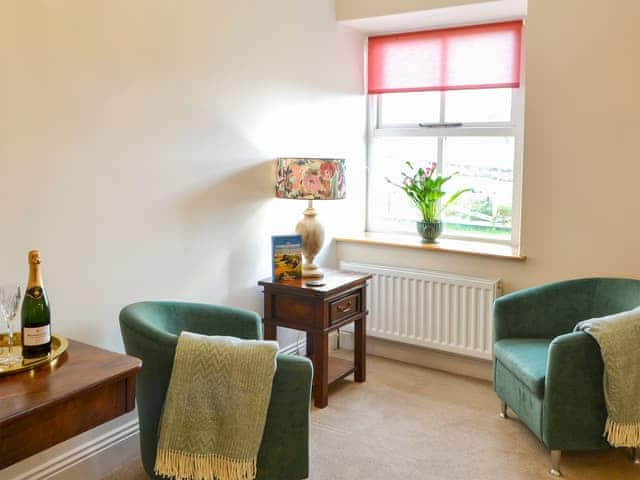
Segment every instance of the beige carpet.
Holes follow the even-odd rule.
[[[489,383],[369,356],[367,384],[357,384],[346,380],[332,387],[328,409],[312,410],[311,447],[311,480],[381,480],[436,479],[493,480],[548,479],[548,452],[539,442],[517,419],[503,420],[498,417],[499,403]],[[631,464],[628,450],[620,449],[602,452],[568,453],[563,457],[563,472],[566,479],[587,480],[640,480],[640,466]],[[146,478],[138,459],[109,476],[109,480],[141,480]]]

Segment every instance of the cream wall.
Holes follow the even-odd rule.
[[[396,14],[424,10],[429,10],[447,7],[451,7],[476,3],[482,3],[487,0],[336,0],[337,16],[338,20],[347,20],[367,17],[371,17]]]
[[[348,201],[318,203],[317,208],[332,228],[362,228],[364,185],[356,181],[364,175],[365,100],[362,94],[362,36],[336,23],[334,0],[227,0],[223,1],[107,0],[2,0],[0,8],[0,281],[27,280],[26,253],[31,248],[42,249],[44,274],[53,309],[54,330],[77,339],[115,349],[121,348],[117,318],[121,306],[141,299],[178,299],[221,303],[261,310],[261,294],[255,281],[270,274],[270,235],[290,232],[305,206],[300,202],[272,199],[271,159],[283,155],[345,156],[348,160]],[[324,263],[335,261],[335,250],[325,251]]]
[[[364,103],[362,92],[362,44],[360,35],[335,23],[335,11],[331,0],[225,1],[66,1],[7,0],[0,4],[0,199],[2,223],[0,281],[26,278],[26,250],[40,247],[57,330],[64,334],[109,347],[121,348],[116,317],[121,305],[143,298],[172,298],[225,303],[260,310],[261,298],[254,280],[269,273],[269,235],[289,231],[303,207],[297,202],[271,199],[269,159],[282,155],[343,155],[349,158],[349,201],[318,204],[326,224],[337,232],[362,227]],[[527,22],[527,99],[524,182],[523,249],[529,258],[524,263],[456,255],[341,244],[336,248],[339,259],[450,271],[503,278],[507,291],[554,279],[591,275],[637,276],[640,271],[638,208],[635,190],[640,171],[637,153],[639,71],[633,48],[640,40],[634,19],[640,17],[640,4],[631,0],[621,0],[615,9],[594,1],[587,10],[581,0],[531,0]],[[334,247],[327,248],[324,263],[333,263]]]
[[[526,28],[526,106],[522,248],[528,259],[522,262],[391,248],[364,246],[340,243],[337,256],[343,260],[440,270],[503,279],[507,291],[554,280],[595,275],[640,277],[640,234],[638,190],[640,167],[638,144],[640,128],[640,64],[637,53],[640,37],[637,21],[640,16],[640,1],[620,0],[613,9],[608,2],[589,2],[588,9],[582,0],[530,0]]]

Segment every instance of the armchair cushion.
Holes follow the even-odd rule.
[[[499,361],[533,393],[540,398],[544,398],[545,380],[547,365],[548,351],[551,340],[547,339],[519,339],[506,339],[496,342],[495,347],[495,357]]]
[[[494,388],[500,398],[516,413],[520,420],[524,423],[540,438],[542,438],[542,419],[543,399],[535,395],[522,380],[505,367],[497,358],[494,364]]]

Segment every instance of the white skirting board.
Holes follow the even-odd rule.
[[[0,480],[98,480],[106,476],[117,468],[127,463],[139,454],[139,434],[137,413],[134,411],[37,454],[7,468],[0,471]]]
[[[306,336],[301,336],[298,340],[291,344],[280,349],[278,353],[285,354],[297,354],[304,355],[306,352]]]
[[[415,346],[373,337],[367,337],[367,354],[432,369],[438,370],[457,375],[465,376],[487,381],[492,381],[492,363],[486,360],[449,353],[423,347]],[[340,331],[340,348],[347,351],[354,350],[353,332],[345,328]],[[335,348],[336,342],[335,338],[330,343],[331,348]]]
[[[440,351],[372,337],[367,337],[367,353],[371,355],[398,361],[400,362],[437,370],[487,381],[492,381],[492,365],[490,361]],[[332,332],[329,337],[329,351],[340,349],[344,351],[353,351],[354,347],[353,330],[353,325],[348,325],[340,329],[339,336],[337,331]],[[306,349],[306,342],[303,338],[300,342],[281,349],[280,353],[293,354],[299,353],[303,356]]]

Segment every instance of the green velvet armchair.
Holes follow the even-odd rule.
[[[126,352],[141,359],[143,363],[142,369],[137,378],[137,392],[136,396],[140,428],[141,455],[145,470],[150,477],[159,480],[153,473],[156,453],[158,425],[173,365],[174,355],[178,337],[183,330],[208,335],[232,336],[245,339],[262,339],[261,319],[256,313],[239,309],[211,305],[171,302],[143,302],[127,306],[120,312],[120,326]],[[312,369],[310,361],[303,357],[278,355],[266,425],[258,457],[257,480],[300,480],[308,477],[309,439],[309,417]]]
[[[599,347],[596,341],[584,332],[573,332],[573,328],[579,321],[629,310],[640,305],[640,280],[605,278],[587,278],[553,283],[512,293],[497,299],[494,308],[494,388],[502,403],[501,416],[507,418],[507,405],[551,451],[551,474],[560,476],[559,465],[562,451],[603,449],[610,447],[603,437],[605,421],[607,416],[603,388],[603,364]]]

